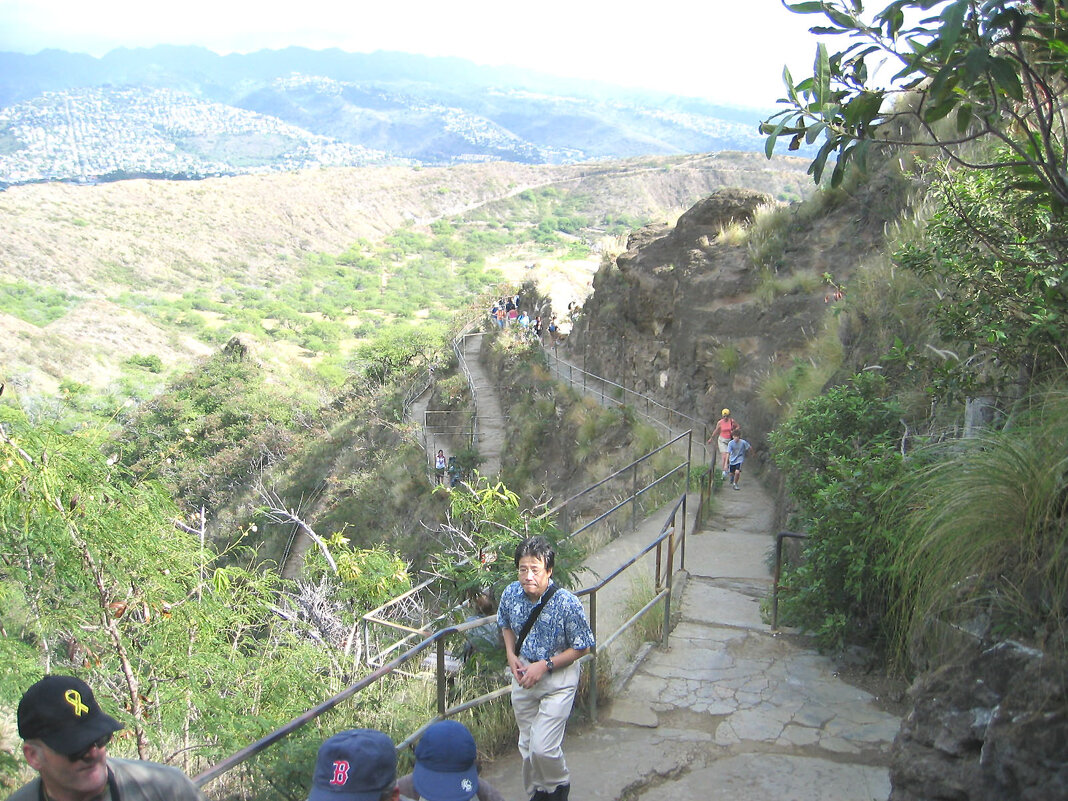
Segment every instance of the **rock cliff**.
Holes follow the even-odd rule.
[[[819,277],[830,272],[838,281],[847,280],[861,256],[882,244],[884,224],[898,211],[886,204],[859,201],[827,208],[818,220],[805,219],[797,208],[786,210],[781,253],[771,266],[753,264],[749,247],[719,233],[736,223],[750,224],[759,208],[773,203],[769,196],[748,190],[726,189],[708,196],[680,217],[675,226],[649,226],[632,234],[625,253],[594,276],[594,291],[576,320],[568,345],[571,359],[584,364],[587,369],[704,421],[716,421],[722,407],[729,407],[744,429],[744,435],[760,452],[780,410],[759,400],[761,384],[772,372],[804,357],[805,348],[826,323],[828,287]],[[878,184],[863,190],[865,194],[880,192]]]

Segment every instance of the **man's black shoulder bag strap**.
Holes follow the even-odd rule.
[[[519,633],[515,641],[514,652],[516,656],[519,656],[521,647],[525,639],[537,618],[558,587],[554,583],[544,593],[537,606],[535,606]]]

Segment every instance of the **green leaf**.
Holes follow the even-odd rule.
[[[963,30],[964,18],[970,4],[969,0],[957,0],[944,9],[941,16],[942,25],[940,31],[940,57],[943,62],[948,60],[955,50]]]
[[[980,75],[982,75],[987,70],[989,63],[989,56],[985,48],[978,46],[974,46],[967,54],[964,60],[964,86],[967,87],[972,85]]]
[[[963,134],[967,131],[973,119],[973,106],[970,104],[962,104],[958,109],[956,122],[958,134]]]
[[[821,148],[816,157],[810,165],[808,172],[812,175],[815,181],[819,183],[822,177],[828,157],[837,147],[840,141],[839,137],[830,137]]]
[[[842,12],[832,7],[825,8],[825,15],[842,28],[850,31],[857,30],[860,26],[857,19],[851,15]]]
[[[1016,101],[1023,101],[1023,96],[1022,88],[1019,76],[1012,62],[1005,58],[999,57],[990,58],[989,69],[999,87],[1003,92]]]
[[[787,89],[789,99],[794,103],[799,105],[798,95],[789,68],[784,66],[783,71],[783,81]]]
[[[927,108],[923,115],[924,122],[932,123],[944,118],[952,111],[956,104],[956,99],[951,99]]]
[[[809,126],[805,133],[805,139],[806,143],[811,145],[827,127],[826,123],[822,122],[817,122],[810,126]]]
[[[869,125],[879,113],[883,103],[883,93],[864,91],[859,94],[845,109],[844,117],[847,124],[858,128]]]
[[[831,75],[827,48],[825,44],[819,42],[814,65],[814,90],[816,102],[821,105],[830,102],[830,87]]]
[[[950,94],[957,83],[958,79],[958,73],[957,66],[955,63],[943,67],[935,76],[931,83],[929,93],[931,98],[937,105],[944,101],[946,94]]]
[[[822,13],[825,5],[821,2],[800,2],[795,4],[785,3],[786,7],[793,13],[801,14]]]

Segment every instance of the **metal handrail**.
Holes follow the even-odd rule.
[[[452,345],[459,366],[470,388],[472,405],[471,428],[469,436],[469,445],[472,449],[477,447],[478,437],[478,400],[477,389],[472,375],[466,361],[466,345],[468,337],[472,335],[476,324],[470,322],[458,335],[453,341]]]
[[[543,347],[550,371],[573,388],[579,385],[573,374],[578,373],[582,379],[581,388],[584,393],[598,398],[601,405],[627,406],[626,402],[605,394],[605,388],[610,387],[620,392],[625,399],[629,394],[645,405],[644,412],[638,402],[629,404],[635,412],[649,423],[661,427],[670,435],[672,430],[670,421],[673,417],[689,423],[689,429],[699,429],[702,433],[701,447],[707,451],[707,442],[708,424],[682,412],[667,406],[648,396],[578,367],[559,357],[556,348],[552,348],[551,359],[549,349]],[[667,422],[652,414],[651,407],[656,407],[664,412]],[[600,394],[587,384],[587,378],[593,384],[599,384],[601,389]],[[560,365],[566,366],[567,370],[561,369]]]
[[[451,626],[433,633],[388,663],[383,665],[323,703],[294,718],[286,724],[196,776],[192,782],[201,787],[271,746],[354,695],[394,672],[434,645],[437,649],[436,668],[438,714],[398,744],[398,750],[408,747],[432,723],[507,694],[511,686],[502,687],[458,705],[446,707],[447,672],[445,668],[444,645],[445,639],[497,619],[494,615]],[[658,536],[639,552],[594,585],[577,591],[576,596],[590,596],[590,624],[596,640],[597,624],[597,593],[652,551],[656,549],[655,586],[657,596],[579,661],[590,661],[595,678],[597,653],[603,650],[659,603],[664,603],[664,623],[660,647],[666,646],[671,612],[670,603],[675,554],[680,553],[679,569],[685,569],[686,507],[687,497],[684,492],[673,506]],[[597,720],[597,680],[590,682],[589,708],[592,720]],[[681,527],[677,521],[680,510],[682,515]],[[681,529],[681,533],[676,544],[676,531]],[[664,561],[664,542],[668,545]]]
[[[563,501],[556,506],[538,515],[536,519],[540,520],[560,513],[564,508],[607,483],[631,471],[635,471],[640,464],[648,460],[661,451],[670,447],[682,439],[690,437],[692,432],[686,431],[664,444],[645,454],[624,467],[618,470]]]
[[[631,531],[636,528],[638,502],[643,495],[682,470],[689,472],[690,463],[685,461],[670,469],[662,475],[638,487],[636,482],[632,482],[632,491],[621,500],[572,531],[567,523],[571,518],[566,512],[569,505],[610,481],[630,473],[636,477],[639,466],[673,443],[667,443],[640,457],[630,464],[538,516],[537,521],[554,514],[565,521],[560,527],[567,539],[572,539],[587,531],[629,505],[631,509],[630,522]],[[444,612],[425,622],[420,630],[394,623],[380,616],[383,611],[426,589],[439,581],[439,577],[433,577],[361,617],[361,634],[363,638],[365,658],[369,666],[380,664],[381,658],[410,642],[413,636],[442,619],[449,611]],[[371,624],[378,624],[407,632],[404,636],[376,653],[372,653],[370,630]],[[683,434],[675,439],[681,439],[687,435]]]

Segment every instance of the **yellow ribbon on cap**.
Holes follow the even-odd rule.
[[[71,689],[66,691],[64,698],[73,710],[75,715],[79,717],[83,714],[87,714],[90,710],[88,706],[83,703],[80,694],[77,690]]]

